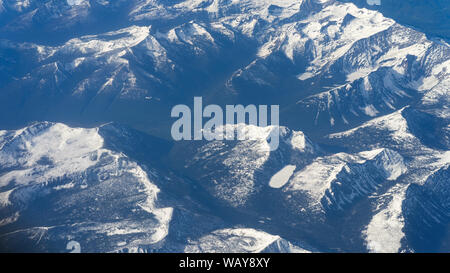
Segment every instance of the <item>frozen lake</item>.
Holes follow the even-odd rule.
[[[273,175],[271,179],[270,178],[269,186],[273,188],[280,188],[286,184],[289,180],[293,174],[296,168],[296,166],[294,165],[288,165],[286,166],[274,175]]]

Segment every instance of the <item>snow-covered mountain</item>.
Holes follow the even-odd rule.
[[[301,251],[290,243],[276,236],[253,229],[246,229],[233,231],[232,227],[213,215],[205,208],[186,197],[184,191],[179,197],[176,191],[168,190],[171,183],[179,183],[180,178],[162,167],[154,167],[149,163],[141,165],[130,157],[139,158],[139,152],[144,147],[156,157],[165,141],[154,139],[144,138],[137,132],[112,124],[90,129],[72,128],[62,124],[45,122],[35,124],[17,131],[0,131],[0,156],[2,164],[0,171],[0,225],[1,251],[19,251],[65,252],[67,243],[73,240],[77,241],[84,252],[139,252],[195,250],[194,243],[190,241],[209,232],[217,235],[223,233],[214,229],[223,229],[236,237],[216,251],[230,251],[241,233],[254,237],[258,244],[255,248],[242,248],[239,252],[251,252],[262,251],[268,248],[274,251],[278,245],[279,251]],[[200,238],[198,244],[205,244],[208,237]],[[184,182],[180,182],[176,187],[181,187]]]
[[[412,26],[430,35],[450,39],[450,21],[448,15],[450,8],[450,3],[445,0],[428,1],[424,0],[405,0],[401,1],[389,0],[343,0],[346,2],[351,2],[356,4],[360,7],[364,7],[377,10],[383,13],[387,17],[393,18],[400,23],[403,24]]]
[[[251,205],[252,200],[258,202],[261,191],[271,187],[269,183],[272,176],[287,165],[295,165],[302,166],[316,155],[318,148],[301,132],[292,131],[284,127],[280,128],[280,145],[276,151],[271,153],[267,138],[275,128],[270,126],[265,128],[240,124],[235,126],[238,132],[245,132],[246,141],[217,141],[197,143],[197,145],[177,145],[171,152],[170,158],[171,164],[182,171],[186,175],[195,180],[213,196],[231,207],[247,207]]]
[[[218,252],[233,253],[256,253],[254,252],[262,253],[266,252],[271,253],[285,252],[294,253],[307,253],[309,251],[293,245],[289,242],[283,239],[278,236],[274,236],[263,232],[250,229],[224,229],[215,231],[199,239],[198,241],[192,242],[183,250],[188,253]]]
[[[1,177],[2,251],[15,250],[17,239],[26,246],[30,241],[36,243],[36,250],[47,251],[56,251],[59,243],[74,237],[88,237],[93,240],[99,240],[106,235],[118,238],[99,244],[105,250],[120,247],[120,237],[127,237],[128,244],[152,244],[160,241],[167,236],[173,208],[169,207],[158,207],[157,200],[160,189],[151,181],[158,176],[149,177],[150,172],[146,172],[136,163],[123,154],[105,148],[105,140],[101,135],[101,128],[87,129],[70,128],[63,124],[39,123],[17,131],[1,131]],[[87,251],[95,251],[96,241],[91,244],[84,244]],[[135,215],[134,219],[129,217],[130,212]]]
[[[5,84],[1,88],[3,114],[14,112],[24,125],[31,120],[48,120],[55,116],[63,117],[61,121],[76,121],[92,127],[96,122],[113,120],[129,124],[143,131],[157,123],[163,129],[168,120],[152,118],[159,112],[168,113],[175,102],[189,103],[193,95],[203,95],[212,103],[239,102],[244,103],[278,103],[285,114],[284,123],[294,129],[299,129],[313,136],[350,128],[374,117],[390,113],[421,99],[424,108],[447,103],[445,91],[448,86],[449,48],[445,42],[429,40],[424,34],[400,25],[376,12],[333,1],[309,1],[185,1],[169,4],[164,1],[137,1],[128,16],[124,27],[106,32],[72,37],[64,42],[48,44],[21,40],[5,33],[6,39],[2,40],[2,58],[6,64],[1,67]],[[168,18],[158,12],[162,6],[167,7]],[[162,24],[158,21],[169,19],[180,23]],[[11,127],[11,121],[4,117],[0,123]],[[129,117],[123,119],[119,113],[127,111]],[[141,120],[143,113],[150,117],[148,121]],[[162,129],[154,129],[151,133],[158,134]],[[12,61],[10,56],[23,56]]]
[[[450,246],[448,202],[448,172],[450,141],[450,47],[441,29],[431,27],[421,20],[413,25],[388,10],[395,1],[386,1],[387,6],[367,6],[357,1],[313,0],[153,0],[109,1],[97,0],[37,1],[0,0],[0,130],[0,211],[0,251],[47,251],[64,252],[67,242],[77,240],[85,252],[201,252],[248,252],[359,251],[385,252],[448,251]],[[202,96],[204,104],[280,104],[280,145],[276,151],[269,150],[268,137],[274,128],[230,124],[252,139],[243,141],[217,141],[173,142],[170,136],[170,111],[175,104],[191,104],[194,96]],[[427,14],[442,14],[441,10],[432,5],[427,7]]]

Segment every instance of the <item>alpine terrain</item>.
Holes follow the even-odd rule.
[[[427,5],[419,0],[395,1],[270,0],[0,0],[0,252],[69,252],[76,249],[86,252],[450,252],[450,82],[449,7],[446,0]],[[243,123],[225,125],[246,136],[244,140],[217,140],[173,141],[171,109],[178,104],[192,105],[193,97],[203,97],[203,105],[280,105],[280,126],[256,126]],[[279,148],[271,151],[268,141],[273,130],[279,132]]]

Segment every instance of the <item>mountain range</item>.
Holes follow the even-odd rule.
[[[421,1],[381,1],[381,5],[370,5],[365,1],[308,0],[149,0],[113,1],[97,0],[37,1],[0,0],[0,252],[67,252],[66,243],[76,240],[85,252],[446,252],[450,251],[449,154],[450,142],[450,55],[447,1],[437,1],[422,10]],[[239,124],[234,126],[251,137],[247,140],[184,141],[174,142],[170,135],[172,106],[179,104],[192,105],[193,96],[202,96],[205,104],[280,105],[280,146],[274,151],[269,150],[268,137],[273,128]],[[413,10],[423,17],[405,16]]]

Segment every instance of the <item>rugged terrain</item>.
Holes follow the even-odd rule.
[[[450,126],[449,122],[450,48],[442,33],[424,26],[413,26],[380,7],[369,9],[335,0],[196,0],[174,1],[159,0],[107,1],[98,0],[42,1],[0,0],[0,169],[0,251],[66,252],[66,243],[73,240],[80,243],[82,251],[99,252],[143,251],[148,252],[280,251],[399,252],[448,252],[450,247],[448,167],[450,163]],[[219,141],[173,142],[170,136],[170,109],[177,104],[192,104],[194,96],[202,96],[205,104],[280,104],[280,148],[273,152],[268,148],[267,137],[274,128],[236,125],[236,129],[245,131],[252,139],[243,141]]]

